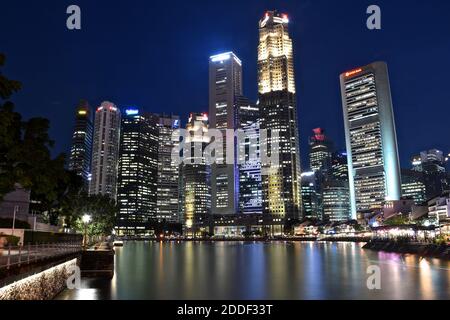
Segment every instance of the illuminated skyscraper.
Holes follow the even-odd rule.
[[[227,153],[232,153],[233,164],[228,162],[223,164],[212,164],[211,169],[211,186],[212,214],[234,214],[238,212],[239,190],[239,178],[238,167],[235,159],[235,145],[234,138],[227,142],[226,133],[226,129],[237,130],[238,112],[238,97],[242,96],[242,62],[233,52],[227,52],[210,57],[209,68],[209,127],[215,129],[219,129],[223,131],[223,159],[227,159]]]
[[[321,202],[321,195],[318,188],[317,184],[317,180],[315,172],[311,171],[312,172],[303,172],[301,175],[301,190],[303,210],[303,218],[309,218],[320,219],[322,218],[322,214],[320,206]]]
[[[310,147],[310,166],[311,170],[316,172],[321,171],[325,172],[330,169],[333,149],[333,144],[324,133],[324,130],[321,128],[313,129],[313,136],[310,137],[309,145]]]
[[[159,123],[158,127],[159,131],[158,160],[158,171],[157,194],[157,218],[163,220],[174,222],[178,222],[178,209],[179,167],[172,158],[172,150],[178,144],[172,140],[173,131],[180,128],[180,116],[163,114],[159,116]]]
[[[341,90],[348,159],[350,195],[352,210],[352,217],[356,218],[358,213],[381,209],[386,201],[399,200],[401,196],[401,186],[397,142],[387,65],[383,62],[377,62],[346,72],[340,75]]]
[[[82,177],[85,188],[88,192],[89,179],[91,167],[92,137],[92,125],[90,108],[87,101],[82,100],[77,107],[72,142],[68,167],[69,171],[74,171],[78,175]]]
[[[120,143],[120,155],[118,175],[118,187],[117,200],[119,208],[119,212],[117,220],[117,228],[119,234],[127,235],[146,234],[150,228],[148,223],[157,220],[158,143],[159,119],[157,115],[146,113],[140,113],[138,109],[134,108],[125,109],[125,114],[122,119],[122,127]]]
[[[206,165],[206,160],[203,154],[205,148],[209,142],[209,138],[205,134],[208,130],[208,117],[206,113],[191,113],[186,128],[189,134],[185,142],[185,146],[183,149],[183,155],[184,161],[181,165],[180,174],[181,172],[180,195],[181,212],[186,233],[192,233],[196,231],[196,226],[210,214],[211,206],[210,173],[210,166]],[[194,152],[197,147],[197,151],[203,151],[201,152]]]
[[[95,119],[93,140],[92,161],[92,176],[90,184],[90,194],[100,194],[107,195],[115,200],[117,189],[117,173],[119,154],[120,125],[121,119],[121,115],[120,111],[113,103],[105,101],[97,109],[95,115]]]
[[[295,84],[292,41],[288,32],[288,18],[286,14],[281,15],[274,11],[268,11],[259,23],[258,70],[258,86],[261,118],[260,129],[268,131],[268,137],[265,141],[261,140],[262,149],[271,150],[272,142],[272,133],[278,133],[279,148],[271,155],[279,158],[279,166],[266,175],[262,175],[263,205],[263,212],[289,218],[296,218],[300,216],[301,206],[300,162]]]
[[[243,97],[237,98],[237,110],[238,128],[240,132],[245,134],[245,139],[239,146],[239,150],[244,159],[238,164],[239,176],[239,213],[250,214],[258,214],[262,213],[262,194],[261,175],[260,142],[259,132],[260,125],[259,118],[259,106],[251,103]]]

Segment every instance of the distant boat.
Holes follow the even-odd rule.
[[[116,247],[120,247],[124,245],[123,241],[119,240],[117,240],[113,242],[113,246]]]

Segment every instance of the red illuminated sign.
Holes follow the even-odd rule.
[[[363,71],[360,67],[359,69],[356,69],[345,73],[345,76],[348,77],[359,73]]]

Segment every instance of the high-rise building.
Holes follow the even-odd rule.
[[[69,171],[73,171],[83,179],[84,187],[85,191],[88,192],[89,186],[89,179],[91,170],[92,134],[93,132],[90,107],[87,101],[81,100],[76,110],[75,123],[72,138],[72,142],[68,167]]]
[[[262,196],[261,173],[261,163],[259,143],[260,139],[259,133],[260,125],[258,118],[257,120],[259,110],[256,106],[248,105],[248,107],[241,107],[240,117],[241,121],[240,128],[245,134],[245,141],[239,146],[240,147],[245,158],[239,165],[239,212],[246,214],[258,214],[262,213]]]
[[[158,127],[159,131],[158,162],[157,202],[157,219],[164,220],[171,222],[176,222],[179,220],[178,211],[179,166],[174,160],[172,156],[172,149],[179,143],[172,140],[172,135],[175,130],[180,128],[180,116],[163,114],[159,116],[159,123]]]
[[[443,152],[437,149],[433,149],[428,151],[423,151],[418,155],[412,157],[412,170],[417,172],[422,176],[421,180],[425,186],[426,190],[426,198],[429,199],[438,196],[444,191],[449,189],[449,184],[450,182],[446,170],[446,158]]]
[[[275,215],[286,218],[300,218],[301,206],[300,161],[296,96],[292,40],[289,35],[288,28],[289,20],[286,14],[280,14],[275,11],[268,11],[259,23],[258,68],[258,85],[260,113],[261,118],[260,129],[267,131],[267,139],[261,140],[262,150],[272,150],[272,143],[278,143],[278,149],[272,152],[272,157],[278,157],[279,167],[272,166],[269,175],[262,175],[263,205],[263,213]],[[267,168],[268,163],[262,163],[263,169]]]
[[[356,219],[357,213],[363,213],[381,209],[386,201],[399,200],[401,196],[401,187],[398,151],[387,64],[383,62],[377,62],[340,74],[341,91],[344,117],[349,173],[350,194],[352,209],[352,217]]]
[[[326,182],[322,189],[322,196],[323,218],[324,220],[332,222],[338,222],[347,221],[351,219],[350,200],[348,184],[344,181],[338,181],[334,181]]]
[[[206,162],[203,152],[209,142],[209,138],[205,135],[208,130],[208,115],[205,113],[191,113],[186,128],[189,133],[183,149],[183,156],[184,160],[181,166],[180,173],[180,202],[181,206],[180,210],[182,215],[184,228],[187,234],[196,232],[196,226],[210,214],[211,208],[210,171],[210,166]]]
[[[117,189],[117,173],[119,154],[121,112],[113,103],[105,101],[97,109],[95,115],[93,140],[92,161],[92,174],[89,193],[106,195],[115,200]]]
[[[301,190],[303,210],[302,211],[304,218],[322,219],[322,212],[320,206],[321,195],[318,189],[316,173],[312,171],[310,172],[303,172],[301,175]]]
[[[211,186],[212,214],[224,215],[225,214],[234,214],[238,212],[239,202],[239,172],[235,154],[236,148],[234,138],[227,140],[226,133],[227,129],[235,130],[238,129],[238,112],[239,104],[237,99],[243,95],[242,84],[242,61],[232,52],[221,53],[210,57],[209,66],[209,127],[213,129],[221,129],[223,138],[223,164],[216,163],[211,165]],[[227,157],[233,159],[232,163],[228,163]],[[231,156],[226,153],[233,153]]]
[[[159,119],[157,115],[146,113],[141,113],[139,109],[135,108],[127,108],[122,119],[122,123],[120,145],[120,155],[118,175],[118,187],[117,200],[119,208],[119,212],[117,220],[118,234],[131,235],[146,234],[150,228],[148,223],[157,220],[157,184],[158,162],[158,131]]]
[[[331,167],[331,171],[329,175],[329,179],[341,181],[345,181],[348,185],[348,172],[347,153],[345,152],[336,152],[332,154]]]
[[[425,186],[422,172],[419,172],[414,170],[402,169],[401,172],[402,186],[401,184],[402,192],[402,197],[414,200],[414,204],[418,205],[423,203],[427,200],[426,195],[426,184]]]
[[[312,171],[326,173],[330,169],[333,151],[333,144],[331,140],[326,136],[322,128],[313,129],[313,136],[310,137],[309,144],[310,167]]]

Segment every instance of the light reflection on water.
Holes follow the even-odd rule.
[[[250,243],[230,242],[207,243],[203,242],[162,243],[156,242],[126,242],[124,247],[116,248],[116,269],[114,278],[110,281],[100,280],[83,280],[83,290],[67,290],[60,295],[58,299],[315,299],[450,299],[450,262],[436,259],[422,259],[417,256],[378,252],[362,249],[362,244],[338,242],[333,243],[293,242]],[[367,266],[377,264],[381,271],[381,290],[369,290],[366,284],[368,276]]]

